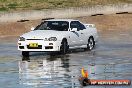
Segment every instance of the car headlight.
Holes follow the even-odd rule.
[[[24,37],[20,37],[19,40],[20,41],[25,41],[25,38]]]
[[[55,37],[52,37],[48,38],[48,41],[57,41],[57,38]]]

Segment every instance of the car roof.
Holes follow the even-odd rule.
[[[77,21],[79,20],[69,19],[52,19],[48,20],[45,21]]]

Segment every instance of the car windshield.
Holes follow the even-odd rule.
[[[64,31],[68,31],[69,25],[70,24],[66,21],[45,21],[43,22],[34,29],[37,30],[51,30]]]

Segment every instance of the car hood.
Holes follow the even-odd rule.
[[[56,38],[60,37],[60,34],[62,34],[61,37],[63,37],[66,32],[67,31],[62,31],[48,30],[35,30],[30,32],[29,32],[22,35],[21,37],[23,37],[27,39],[43,39],[53,37],[58,37]]]

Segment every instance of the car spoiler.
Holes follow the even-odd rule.
[[[86,24],[85,23],[86,27],[95,28],[95,24]]]

